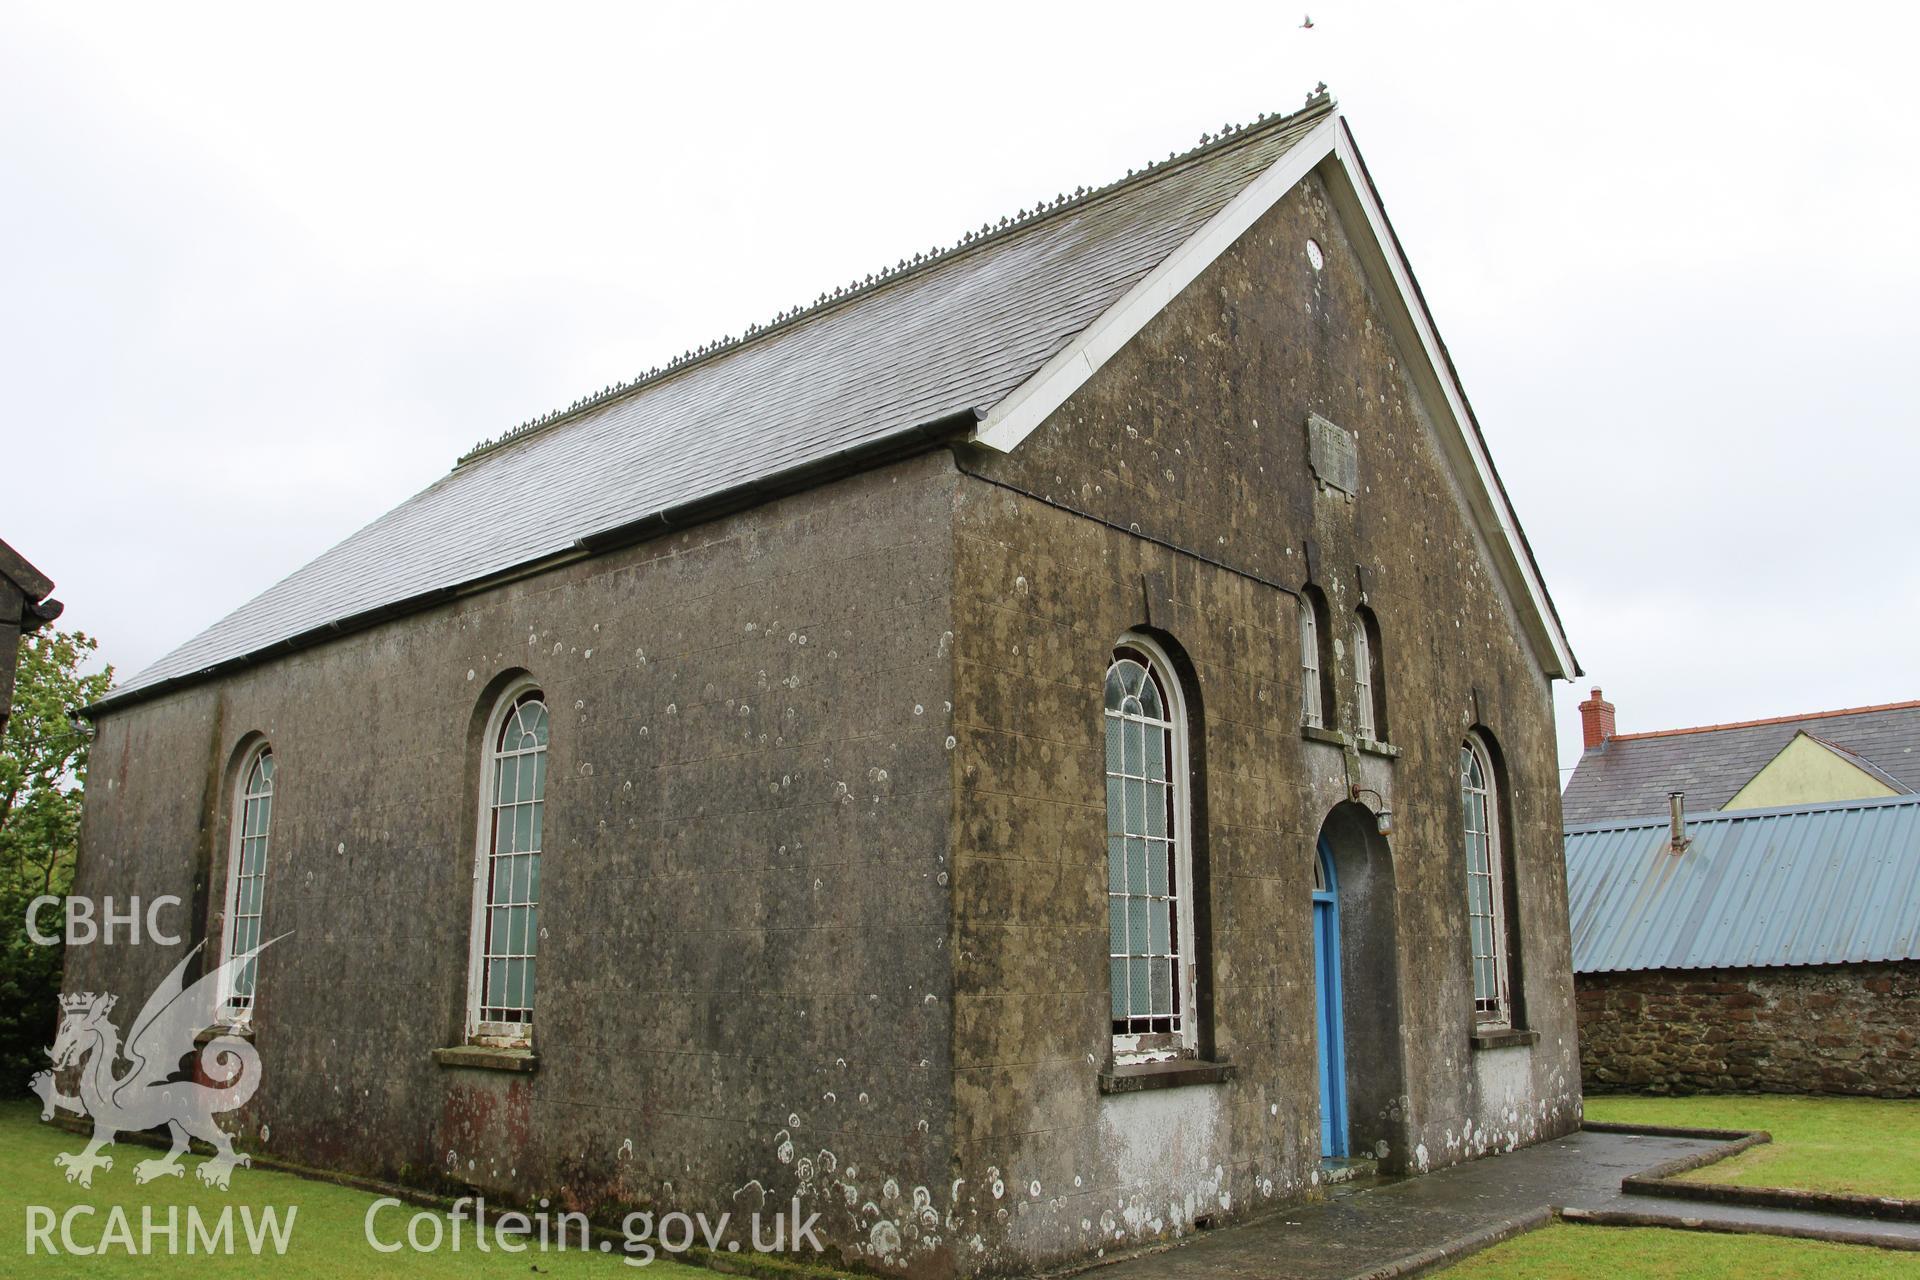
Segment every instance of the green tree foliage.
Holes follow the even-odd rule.
[[[77,715],[78,709],[104,696],[112,681],[112,667],[94,674],[82,674],[98,643],[83,633],[47,629],[24,639],[20,646],[12,712],[0,750],[0,1093],[21,1093],[31,1072],[45,1065],[45,1052],[55,1030],[63,948],[36,945],[27,934],[25,919],[29,902],[41,895],[65,896],[72,884],[91,733]],[[52,932],[60,913],[50,908],[41,916],[43,932]]]

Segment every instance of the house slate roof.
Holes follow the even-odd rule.
[[[1800,732],[1872,766],[1869,771],[1899,791],[1920,791],[1920,700],[1878,706],[1691,729],[1619,735],[1584,753],[1562,794],[1563,821],[1569,826],[1666,814],[1669,791],[1685,791],[1688,810],[1718,809],[1726,804]]]
[[[1909,795],[1800,807],[1691,814],[1683,824],[1689,847],[1675,855],[1666,818],[1570,826],[1565,847],[1575,972],[1792,966],[1920,959],[1920,796]]]
[[[1466,477],[1475,516],[1512,562],[1501,566],[1527,599],[1549,665],[1577,670],[1529,549],[1414,282],[1341,117],[1322,86],[1300,111],[1201,138],[1201,145],[1094,191],[1077,190],[842,288],[791,311],[486,441],[458,460],[453,471],[146,668],[87,710],[101,711],[279,653],[290,652],[498,581],[811,484],[939,441],[987,438],[978,428],[1020,391],[1060,377],[1056,362],[1091,373],[1098,365],[1082,345],[1103,321],[1158,295],[1170,262],[1287,187],[1258,180],[1285,165],[1306,171],[1326,159],[1363,191],[1356,240],[1379,246],[1441,385],[1477,476]]]

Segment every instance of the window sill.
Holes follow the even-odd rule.
[[[251,1043],[254,1038],[254,1031],[251,1023],[217,1023],[198,1032],[193,1040],[196,1047],[203,1046],[215,1039],[223,1037],[240,1039]]]
[[[1361,752],[1375,755],[1390,759],[1398,758],[1401,754],[1401,749],[1385,742],[1360,737],[1357,742],[1357,747]]]
[[[461,1068],[502,1071],[516,1073],[531,1073],[538,1069],[538,1058],[531,1049],[513,1049],[488,1046],[469,1045],[437,1049],[433,1051],[434,1062],[443,1068]]]
[[[1537,1030],[1500,1028],[1502,1029],[1476,1029],[1471,1034],[1471,1047],[1476,1051],[1536,1045],[1541,1037]]]
[[[1315,741],[1344,748],[1347,744],[1346,736],[1340,731],[1319,726],[1301,725],[1301,736],[1310,741]]]
[[[1209,1062],[1186,1058],[1110,1066],[1098,1076],[1100,1093],[1110,1095],[1192,1085],[1225,1083],[1234,1077],[1236,1070],[1232,1064],[1224,1062]]]

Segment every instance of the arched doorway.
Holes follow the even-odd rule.
[[[1357,802],[1336,805],[1322,824],[1315,843],[1312,900],[1313,952],[1322,1154],[1329,1158],[1360,1156],[1379,1158],[1384,1170],[1404,1169],[1407,1160],[1404,1068],[1398,979],[1399,953],[1394,868],[1386,838],[1379,833],[1376,816]]]
[[[1331,852],[1323,835],[1317,844],[1312,898],[1321,1143],[1322,1158],[1345,1157],[1348,1153],[1344,1032],[1340,988],[1340,940],[1338,906]]]

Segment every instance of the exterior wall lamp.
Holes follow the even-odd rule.
[[[1377,832],[1383,836],[1391,834],[1394,828],[1393,812],[1387,807],[1380,793],[1372,789],[1353,786],[1350,790],[1350,798],[1357,803],[1363,803],[1362,796],[1369,796],[1373,797]]]

